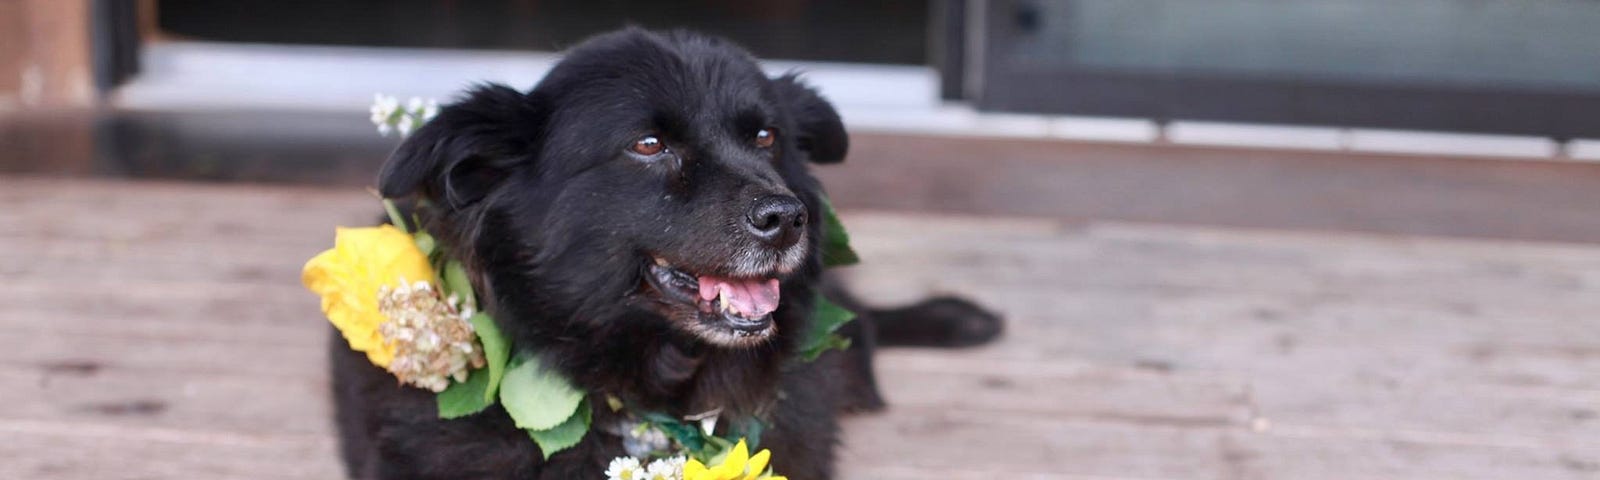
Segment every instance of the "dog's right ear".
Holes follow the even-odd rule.
[[[379,174],[379,191],[384,198],[399,198],[415,195],[452,209],[465,207],[483,198],[520,163],[531,161],[537,151],[547,115],[538,98],[499,84],[486,84],[472,88],[463,99],[442,108],[437,116],[412,133],[391,155]]]
[[[785,102],[798,127],[797,137],[799,149],[806,153],[811,161],[821,164],[839,163],[843,161],[848,151],[849,138],[840,117],[832,105],[799,79],[797,74],[792,73],[773,79],[774,90]]]

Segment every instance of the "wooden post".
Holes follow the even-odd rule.
[[[97,100],[93,85],[90,37],[89,0],[0,0],[0,113],[24,110],[89,108]]]

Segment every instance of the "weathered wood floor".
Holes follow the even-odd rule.
[[[852,273],[865,296],[890,304],[941,291],[976,297],[1009,315],[1010,331],[998,344],[970,351],[897,350],[883,353],[879,364],[892,411],[848,420],[845,477],[853,479],[1600,479],[1600,246],[1524,243],[890,214],[845,211],[865,263]],[[0,478],[335,478],[322,352],[324,330],[314,300],[297,283],[301,262],[330,243],[334,224],[363,224],[375,216],[374,201],[359,191],[0,178]]]

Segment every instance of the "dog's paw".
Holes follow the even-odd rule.
[[[878,324],[878,341],[885,345],[904,345],[946,347],[964,347],[984,344],[998,337],[1003,332],[1003,321],[1001,317],[969,301],[954,297],[934,297],[907,307],[873,312]]]

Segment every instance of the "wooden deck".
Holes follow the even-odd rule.
[[[1008,315],[1009,332],[993,346],[960,352],[909,349],[882,352],[879,366],[891,411],[847,420],[845,479],[1596,479],[1600,472],[1600,246],[1584,245],[897,214],[845,210],[865,263],[852,274],[868,299],[894,304],[934,292],[955,292],[980,299]],[[323,334],[315,300],[298,285],[300,263],[331,242],[331,226],[373,219],[376,204],[362,192],[353,190],[0,178],[0,406],[0,478],[337,478],[323,365]]]

